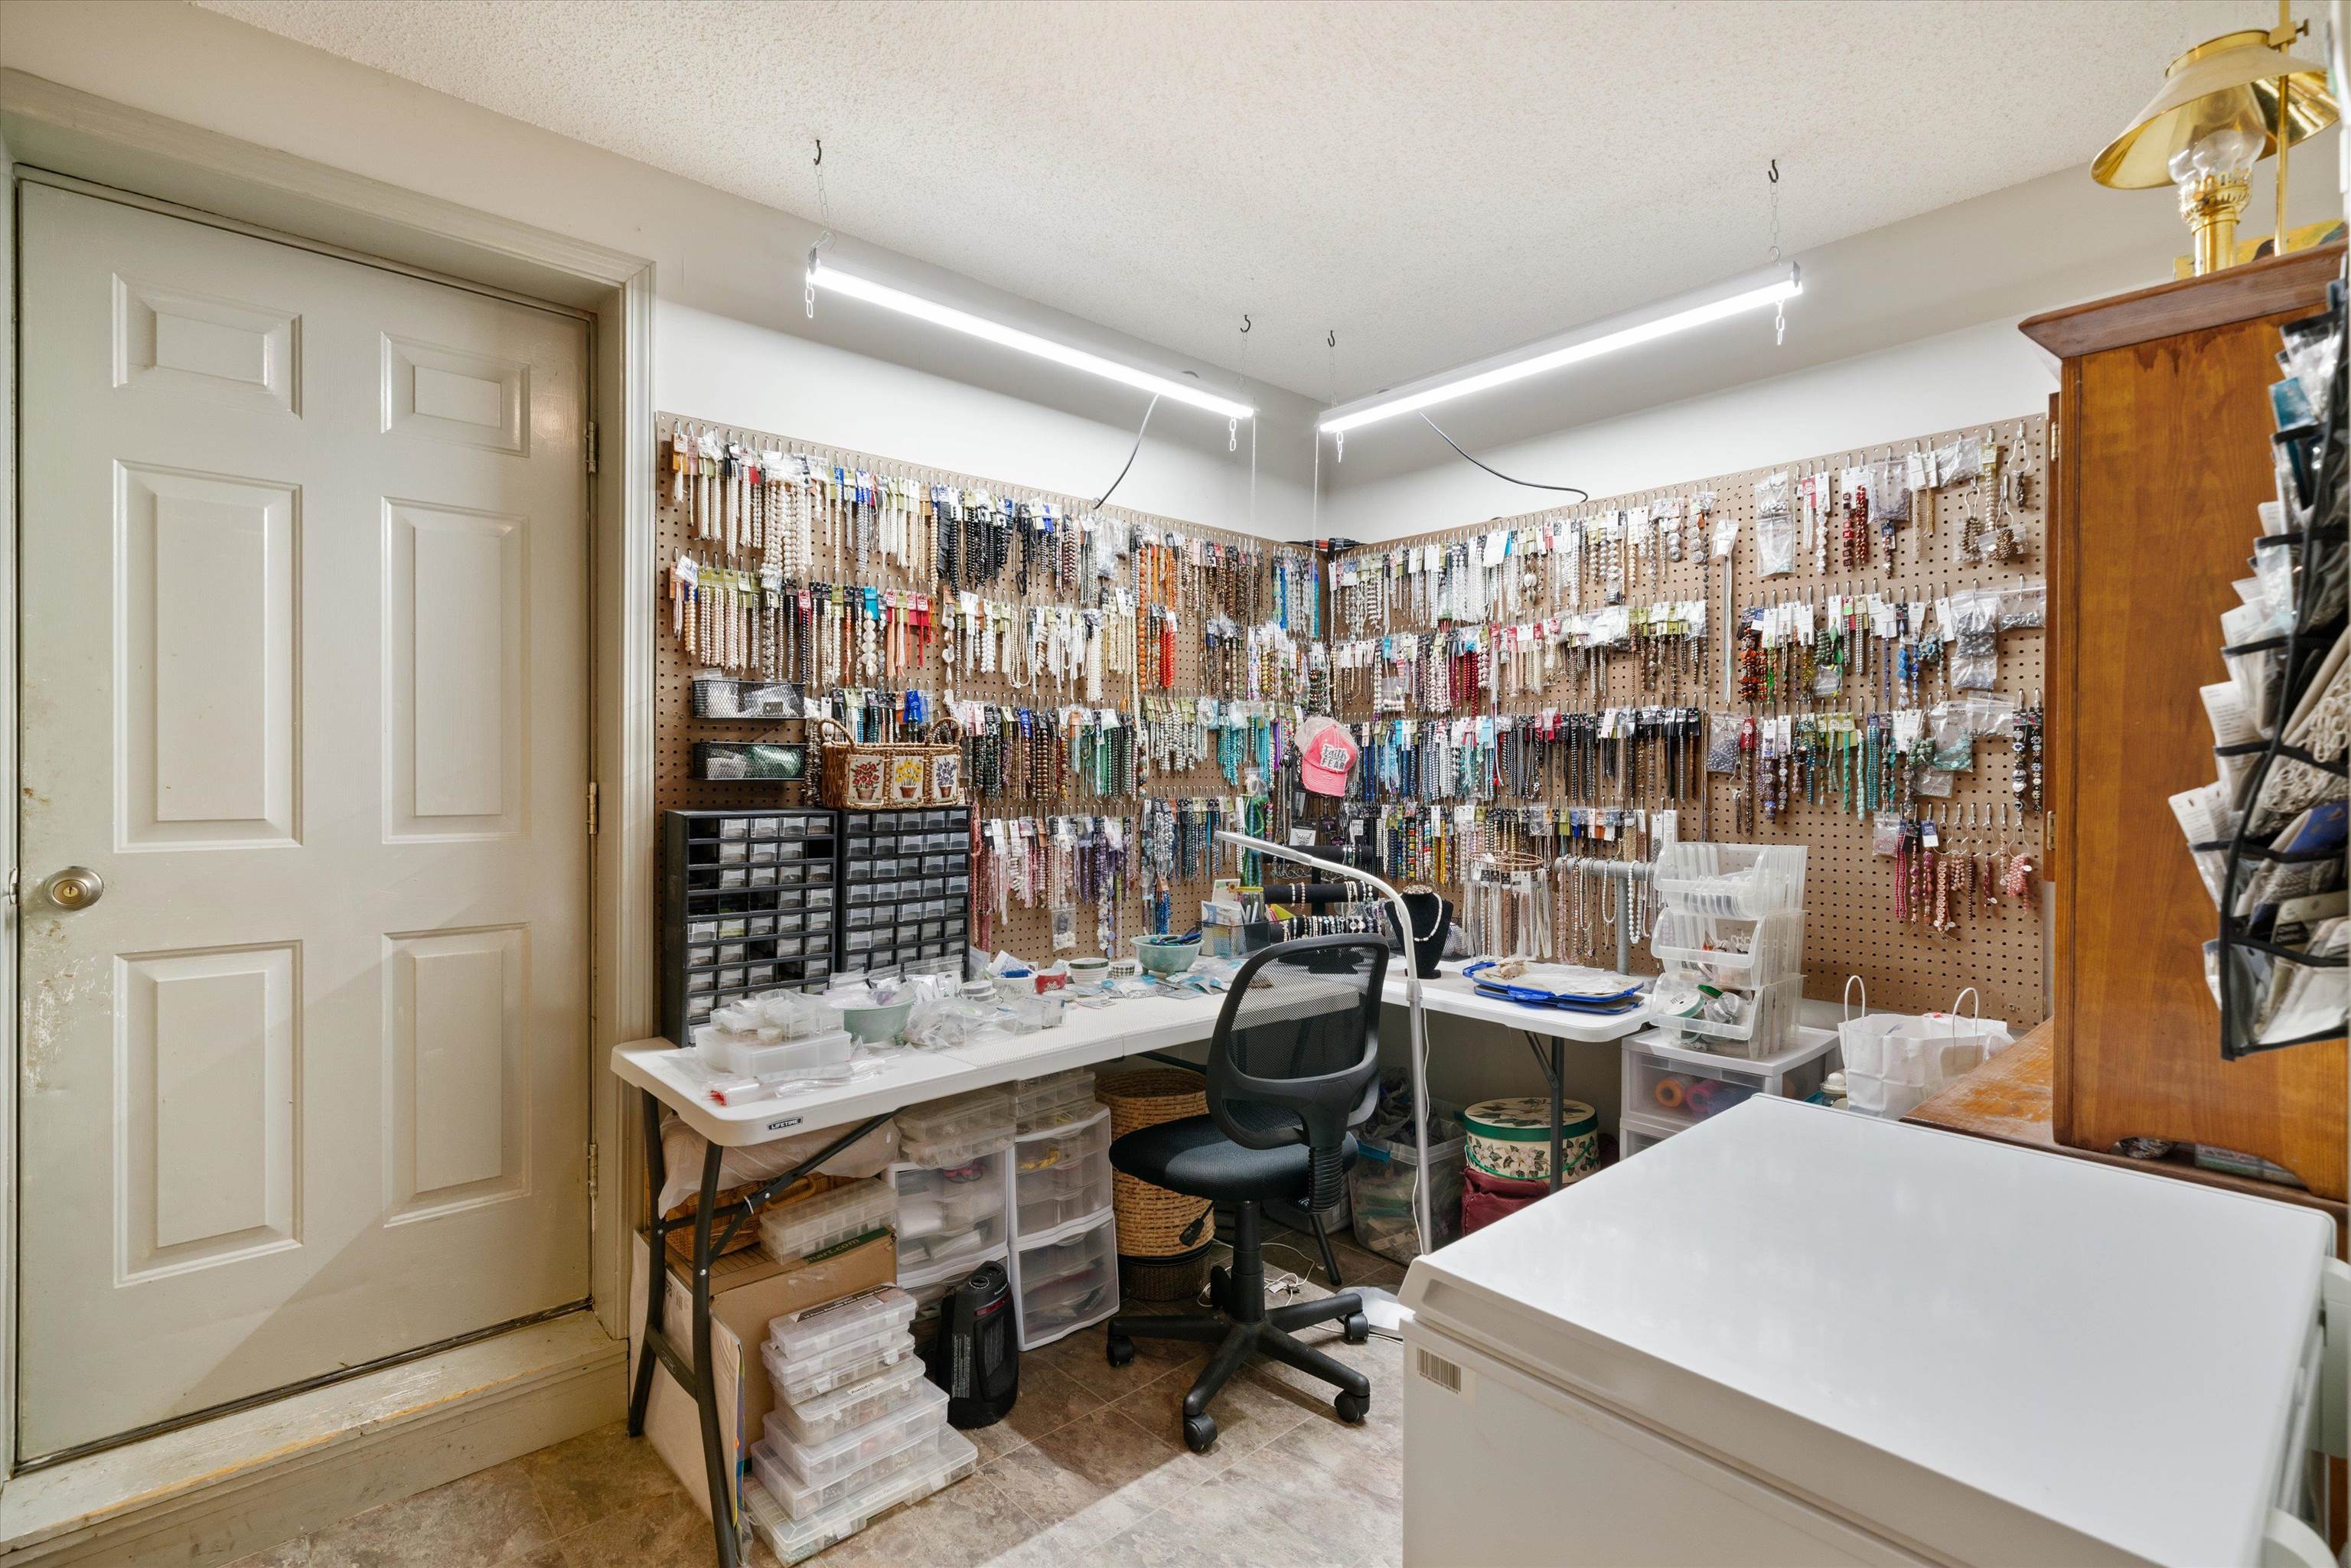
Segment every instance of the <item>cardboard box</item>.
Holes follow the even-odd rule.
[[[737,1514],[750,1446],[758,1440],[775,1399],[758,1348],[771,1319],[896,1281],[894,1239],[884,1231],[811,1259],[782,1263],[757,1250],[723,1257],[712,1265],[711,1343],[721,1448],[735,1479]],[[645,1435],[706,1516],[710,1504],[698,1410],[692,1396],[656,1363],[645,1422]],[[674,1262],[667,1271],[664,1328],[686,1362],[693,1362],[690,1274]],[[630,1312],[632,1377],[642,1343],[648,1281],[649,1249],[642,1233],[633,1239]]]

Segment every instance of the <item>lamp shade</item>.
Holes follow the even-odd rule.
[[[2289,144],[2297,144],[2337,122],[2339,110],[2321,66],[2272,49],[2262,30],[2244,30],[2220,36],[2182,54],[2169,66],[2163,88],[2124,132],[2099,153],[2091,167],[2097,183],[2118,188],[2148,188],[2172,185],[2171,158],[2215,131],[2235,128],[2262,137],[2261,158],[2274,153],[2279,78],[2291,75],[2294,86],[2286,127]]]

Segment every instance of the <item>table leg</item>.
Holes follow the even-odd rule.
[[[627,1418],[627,1431],[631,1437],[642,1437],[657,1356],[654,1347],[664,1325],[664,1309],[666,1293],[659,1266],[664,1256],[665,1228],[661,1215],[652,1215],[648,1229],[649,1261],[653,1270],[646,1289],[645,1330],[639,1343]],[[665,1184],[665,1164],[660,1138],[660,1103],[654,1096],[640,1090],[649,1191],[657,1196]]]
[[[1549,1095],[1549,1187],[1555,1192],[1562,1187],[1564,1040],[1558,1036],[1550,1037],[1548,1040],[1530,1030],[1522,1031],[1545,1078]]]
[[[707,1145],[694,1229],[692,1298],[692,1336],[695,1393],[704,1448],[718,1568],[737,1568],[737,1542],[734,1506],[734,1469],[722,1450],[712,1354],[710,1312],[710,1278],[713,1223],[720,1181],[723,1150],[715,1143]],[[666,1283],[657,1275],[652,1285],[656,1289]]]

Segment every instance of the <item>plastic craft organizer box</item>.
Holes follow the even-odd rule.
[[[1815,1095],[1836,1063],[1837,1042],[1834,1031],[1796,1027],[1793,1045],[1775,1055],[1753,1059],[1727,1057],[1698,1048],[1701,1042],[1676,1040],[1662,1030],[1646,1030],[1625,1041],[1622,1050],[1622,1126],[1627,1136],[1621,1154],[1635,1152],[1629,1134],[1638,1133],[1649,1143],[1685,1130],[1759,1093],[1802,1100]]]
[[[846,902],[839,932],[837,964],[841,973],[962,973],[966,953],[969,896],[971,814],[968,806],[898,810],[841,811],[839,874]]]
[[[833,972],[838,813],[824,810],[778,809],[754,811],[672,810],[664,815],[663,1028],[667,1039],[683,1045],[716,1005],[747,996],[786,989],[821,990]]]
[[[1653,881],[1662,906],[1651,936],[1652,954],[1666,967],[1661,981],[1709,987],[1739,1005],[1740,1017],[1729,1021],[1698,1016],[1655,1015],[1657,1028],[1682,1044],[1724,1056],[1766,1058],[1782,1054],[1793,1044],[1802,987],[1803,896],[1807,853],[1805,846],[1677,842],[1659,849]]]

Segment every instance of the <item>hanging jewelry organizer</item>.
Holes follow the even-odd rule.
[[[1848,973],[1865,977],[1876,1006],[1910,1012],[1947,1007],[1962,988],[1977,987],[1986,1013],[2027,1027],[2045,1017],[2041,730],[2044,597],[2031,593],[2045,566],[2046,418],[2037,414],[1365,545],[1334,560],[1327,622],[1336,711],[1345,720],[1449,721],[1489,715],[1558,715],[1557,740],[1532,747],[1498,732],[1489,760],[1504,784],[1479,801],[1475,831],[1406,851],[1468,913],[1483,907],[1518,943],[1530,920],[1566,948],[1614,965],[1615,920],[1636,921],[1635,969],[1655,970],[1646,946],[1655,910],[1645,885],[1602,871],[1606,862],[1654,852],[1639,836],[1545,842],[1510,815],[1514,809],[1673,805],[1680,838],[1807,844],[1806,995],[1834,1000]],[[1914,832],[1881,856],[1878,824],[1841,782],[1867,760],[1894,774],[1869,742],[1874,715],[1888,740],[1895,709],[1929,710],[1941,700],[1968,726],[1972,768],[1949,773],[1950,792],[1913,808],[1917,830],[1931,821],[1940,843],[1930,866]],[[1818,646],[1832,595],[1892,601],[1950,601],[1969,636],[1969,687],[1954,681],[1955,645],[1927,664],[1902,664],[1901,646],[1866,634],[1868,662],[1839,672],[1840,690],[1805,703],[1789,691],[1813,667],[1789,634],[1807,605]],[[1915,454],[1933,485],[1902,492],[1901,517],[1842,483],[1844,470],[1895,464],[1907,476]],[[1364,651],[1384,634],[1425,632],[1444,624],[1479,627],[1474,649],[1458,638],[1406,666]],[[1800,766],[1829,715],[1853,715],[1853,745],[1837,784]],[[1510,629],[1579,615],[1622,650],[1604,654],[1517,637]],[[1547,911],[1520,913],[1512,874],[1529,852],[1581,868],[1552,876]],[[1613,736],[1600,715],[1642,708],[1700,712],[1697,731],[1672,720]],[[1681,635],[1677,606],[1706,605],[1704,641]],[[1546,555],[1523,549],[1544,526],[1575,541]],[[1484,565],[1475,541],[1517,536],[1499,566]],[[1949,480],[1935,454],[1974,456],[1974,476]],[[1731,529],[1729,619],[1715,538]],[[1786,718],[1791,744],[1783,765],[1774,727],[1747,721]],[[1358,793],[1343,810],[1360,818],[1381,808]],[[1467,770],[1489,768],[1473,738]],[[1398,570],[1414,551],[1426,570]],[[1339,811],[1320,819],[1343,836]]]
[[[906,506],[874,507],[858,521],[817,528],[810,560],[782,562],[788,581],[826,580],[928,602],[931,629],[892,670],[889,651],[853,634],[841,686],[923,692],[932,702],[925,724],[945,716],[943,697],[1036,710],[1080,706],[1124,716],[1194,708],[1201,697],[1222,698],[1247,682],[1249,637],[1242,607],[1289,604],[1294,620],[1311,613],[1310,582],[1294,570],[1304,549],[1112,506],[1098,514],[1134,530],[1173,532],[1207,552],[1228,552],[1229,568],[1182,558],[1155,560],[1179,607],[1174,625],[1151,637],[1139,618],[1133,658],[1071,671],[1063,682],[1040,666],[1031,685],[1017,680],[995,660],[943,664],[940,640],[946,634],[935,536]],[[694,685],[703,664],[683,644],[670,596],[672,567],[683,552],[755,577],[764,552],[747,547],[740,517],[728,550],[724,501],[696,500],[694,479],[675,483],[670,460],[677,427],[758,451],[805,456],[817,467],[904,482],[916,497],[938,485],[1015,499],[1040,517],[1048,505],[1058,520],[1084,517],[1092,499],[954,473],[672,413],[657,413],[655,810],[815,804],[820,758],[811,723],[799,719],[695,716]],[[1060,954],[1102,953],[1105,927],[1119,942],[1149,929],[1143,849],[1144,800],[1222,803],[1217,825],[1278,831],[1280,790],[1245,824],[1230,810],[1250,758],[1237,755],[1231,731],[1211,732],[1206,746],[1165,747],[1139,791],[1112,747],[1088,745],[1057,777],[1061,799],[987,798],[967,766],[963,782],[975,820],[1046,821],[1057,816],[1119,819],[1125,841],[1114,923],[1098,920],[1099,899],[1120,859],[1106,847],[1032,841],[1019,859],[1037,902],[1007,897],[1003,915],[982,926],[976,863],[973,938],[1035,959],[1053,956],[1056,917],[1076,943]],[[1175,823],[1168,911],[1176,931],[1190,927],[1213,876],[1233,874],[1231,856],[1208,842],[1209,818],[1197,810]],[[1007,538],[1005,570],[975,591],[985,602],[1018,612],[1069,606],[1040,533]],[[806,747],[804,782],[697,778],[695,746],[708,741]],[[718,507],[719,538],[697,537],[695,507]],[[915,740],[918,726],[884,723],[878,706],[869,715],[893,739]],[[1117,581],[1132,588],[1135,569],[1122,559]],[[1057,532],[1051,548],[1068,549],[1074,537]],[[760,674],[756,645],[745,678]]]

